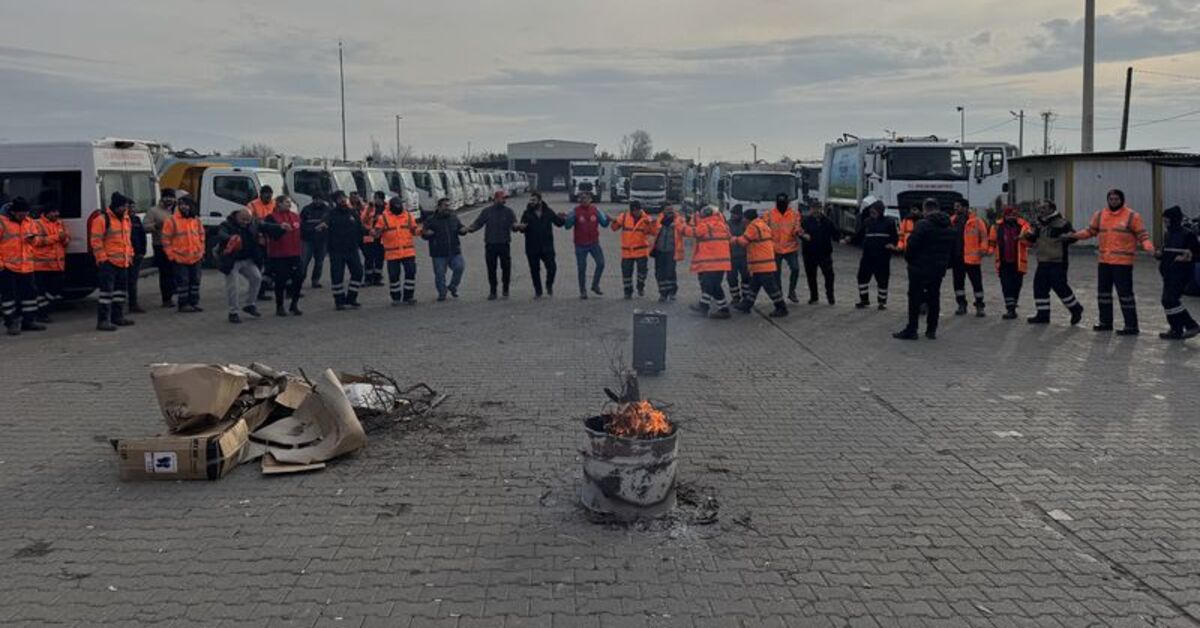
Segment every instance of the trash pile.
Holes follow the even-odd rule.
[[[364,423],[393,422],[431,410],[446,399],[424,383],[403,390],[394,380],[373,370],[361,375],[337,374],[327,369],[313,380],[256,363],[249,365],[151,364],[150,376],[169,434],[149,437],[112,439],[121,480],[217,480],[242,464],[259,460],[264,476],[323,470],[327,461],[363,448],[368,441]]]

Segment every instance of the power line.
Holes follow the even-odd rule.
[[[1200,76],[1195,76],[1162,72],[1135,68],[1135,72],[1146,74],[1183,79],[1200,81]]]
[[[1195,110],[1164,118],[1148,120],[1137,123],[1130,124],[1130,128],[1134,128],[1148,126],[1182,119],[1191,116],[1200,114],[1200,109]],[[1095,130],[1102,131],[1119,130],[1121,126],[1099,128]],[[1080,130],[1079,128],[1065,127],[1058,126],[1057,129],[1062,130]]]
[[[983,133],[997,129],[1011,124],[1017,120],[1015,118],[1011,118],[1000,123],[981,129],[971,131],[966,134],[969,135],[975,135]]]

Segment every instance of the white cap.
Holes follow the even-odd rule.
[[[861,203],[861,209],[866,209],[880,201],[879,199],[872,195],[869,195],[864,198]]]

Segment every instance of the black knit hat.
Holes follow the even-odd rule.
[[[11,202],[8,209],[12,212],[30,212],[30,205],[27,199],[21,196],[16,196]]]
[[[125,206],[129,203],[129,199],[119,192],[113,192],[110,199],[109,207],[113,208]]]
[[[1163,214],[1163,218],[1169,222],[1175,223],[1177,222],[1181,222],[1184,216],[1180,206],[1176,205],[1164,210]]]

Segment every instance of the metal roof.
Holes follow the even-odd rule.
[[[1085,153],[1071,153],[1036,155],[1030,155],[1012,158],[1012,162],[1028,162],[1061,160],[1082,161],[1146,161],[1160,163],[1175,163],[1200,164],[1200,154],[1168,151],[1153,149],[1147,150],[1113,151]]]

